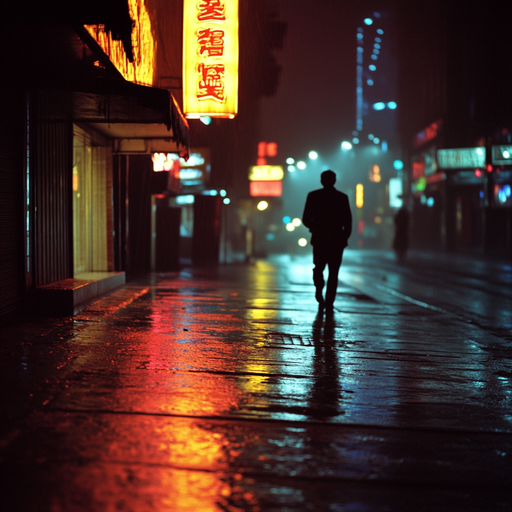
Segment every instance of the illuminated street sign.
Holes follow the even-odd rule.
[[[263,165],[261,166],[254,166],[250,167],[249,176],[249,181],[279,181],[283,179],[284,175],[284,171],[282,166],[277,166]]]
[[[280,197],[282,194],[282,181],[250,181],[250,197]]]
[[[442,149],[437,151],[437,159],[439,168],[448,169],[481,168],[485,166],[485,154],[486,152],[484,147],[476,147],[474,148]]]
[[[187,118],[199,118],[203,116],[226,118],[234,118],[237,113],[238,99],[238,0],[184,0],[183,65],[183,90],[184,112]]]
[[[493,145],[491,150],[492,158],[492,164],[497,165],[512,165],[512,145]]]
[[[362,208],[364,204],[364,186],[361,184],[357,184],[356,187],[356,207],[358,208]]]

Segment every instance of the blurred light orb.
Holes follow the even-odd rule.
[[[295,227],[299,227],[302,223],[301,219],[297,218],[294,218],[292,221],[292,223]]]
[[[289,216],[284,216],[282,220],[284,224],[287,224],[291,222],[291,217]]]
[[[268,208],[269,205],[267,201],[260,201],[257,206],[257,208],[259,211],[263,211]]]
[[[378,102],[373,104],[373,109],[379,111],[379,110],[383,110],[385,107],[385,103],[383,102]]]
[[[367,26],[368,24],[368,26],[373,24],[373,20],[370,18],[366,18],[365,20],[364,18],[364,22]]]
[[[370,64],[369,66],[369,70],[372,71],[376,71],[377,68],[376,67],[374,64]]]
[[[295,166],[293,165],[288,165],[287,170],[290,172],[294,172],[295,170]]]
[[[385,32],[381,29],[377,29],[377,31],[376,31],[379,35],[383,35],[384,33]]]
[[[226,197],[227,193],[225,190],[220,190],[219,194],[220,194],[221,197]]]
[[[374,85],[374,81],[372,79],[368,79],[367,81],[367,85],[372,86]]]
[[[358,144],[360,142],[359,138],[355,137],[352,140],[353,144]]]
[[[429,207],[433,207],[435,202],[434,198],[433,197],[429,197],[426,202],[427,206]]]
[[[318,157],[318,153],[315,151],[310,151],[309,154],[309,158],[313,160],[316,160]]]
[[[301,247],[305,247],[307,244],[308,243],[306,239],[304,238],[300,238],[298,241],[298,245]]]
[[[211,117],[207,116],[201,116],[200,119],[200,121],[204,124],[208,126],[211,122],[212,121]]]
[[[370,133],[369,135],[368,133],[368,138],[369,140],[373,140],[374,139],[374,135]]]
[[[295,226],[291,222],[287,224],[286,225],[286,230],[290,232],[294,231],[295,230]]]
[[[403,162],[400,160],[396,160],[393,162],[393,166],[395,170],[402,170],[404,166]]]
[[[297,162],[297,168],[298,168],[302,170],[306,168],[306,163],[304,161],[301,161]]]
[[[373,142],[375,143],[373,144],[378,144],[380,143],[380,139],[378,137],[374,137]]]
[[[509,158],[510,156],[510,152],[506,150],[502,152],[502,154],[504,158]]]
[[[397,107],[397,103],[393,101],[387,103],[387,107],[392,110],[396,109]]]
[[[351,143],[347,141],[343,141],[341,144],[341,148],[344,150],[348,150],[352,149],[352,145]]]
[[[227,205],[230,204],[231,200],[229,198],[225,197],[223,200],[223,203]]]
[[[295,160],[293,158],[289,157],[286,159],[286,163],[290,165],[295,163]]]

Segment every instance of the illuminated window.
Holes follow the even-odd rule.
[[[91,135],[74,125],[73,150],[73,237],[74,275],[86,272],[110,270],[108,259],[108,246],[111,242],[112,227],[108,228],[109,209],[111,205],[108,198],[111,193],[109,186],[110,180],[108,176],[110,168],[107,164],[110,152],[109,146],[100,140],[95,140]]]

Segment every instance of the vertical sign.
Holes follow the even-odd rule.
[[[204,116],[226,118],[234,118],[237,112],[238,100],[238,0],[184,0],[183,65],[183,90],[184,112],[187,118],[197,118]]]

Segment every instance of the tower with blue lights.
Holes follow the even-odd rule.
[[[397,140],[396,131],[396,73],[397,69],[394,54],[393,32],[391,16],[385,12],[373,12],[370,16],[366,17],[357,29],[356,66],[356,105],[355,128],[352,133],[352,144],[372,144],[379,147],[383,152],[387,152],[389,147],[395,145]]]

